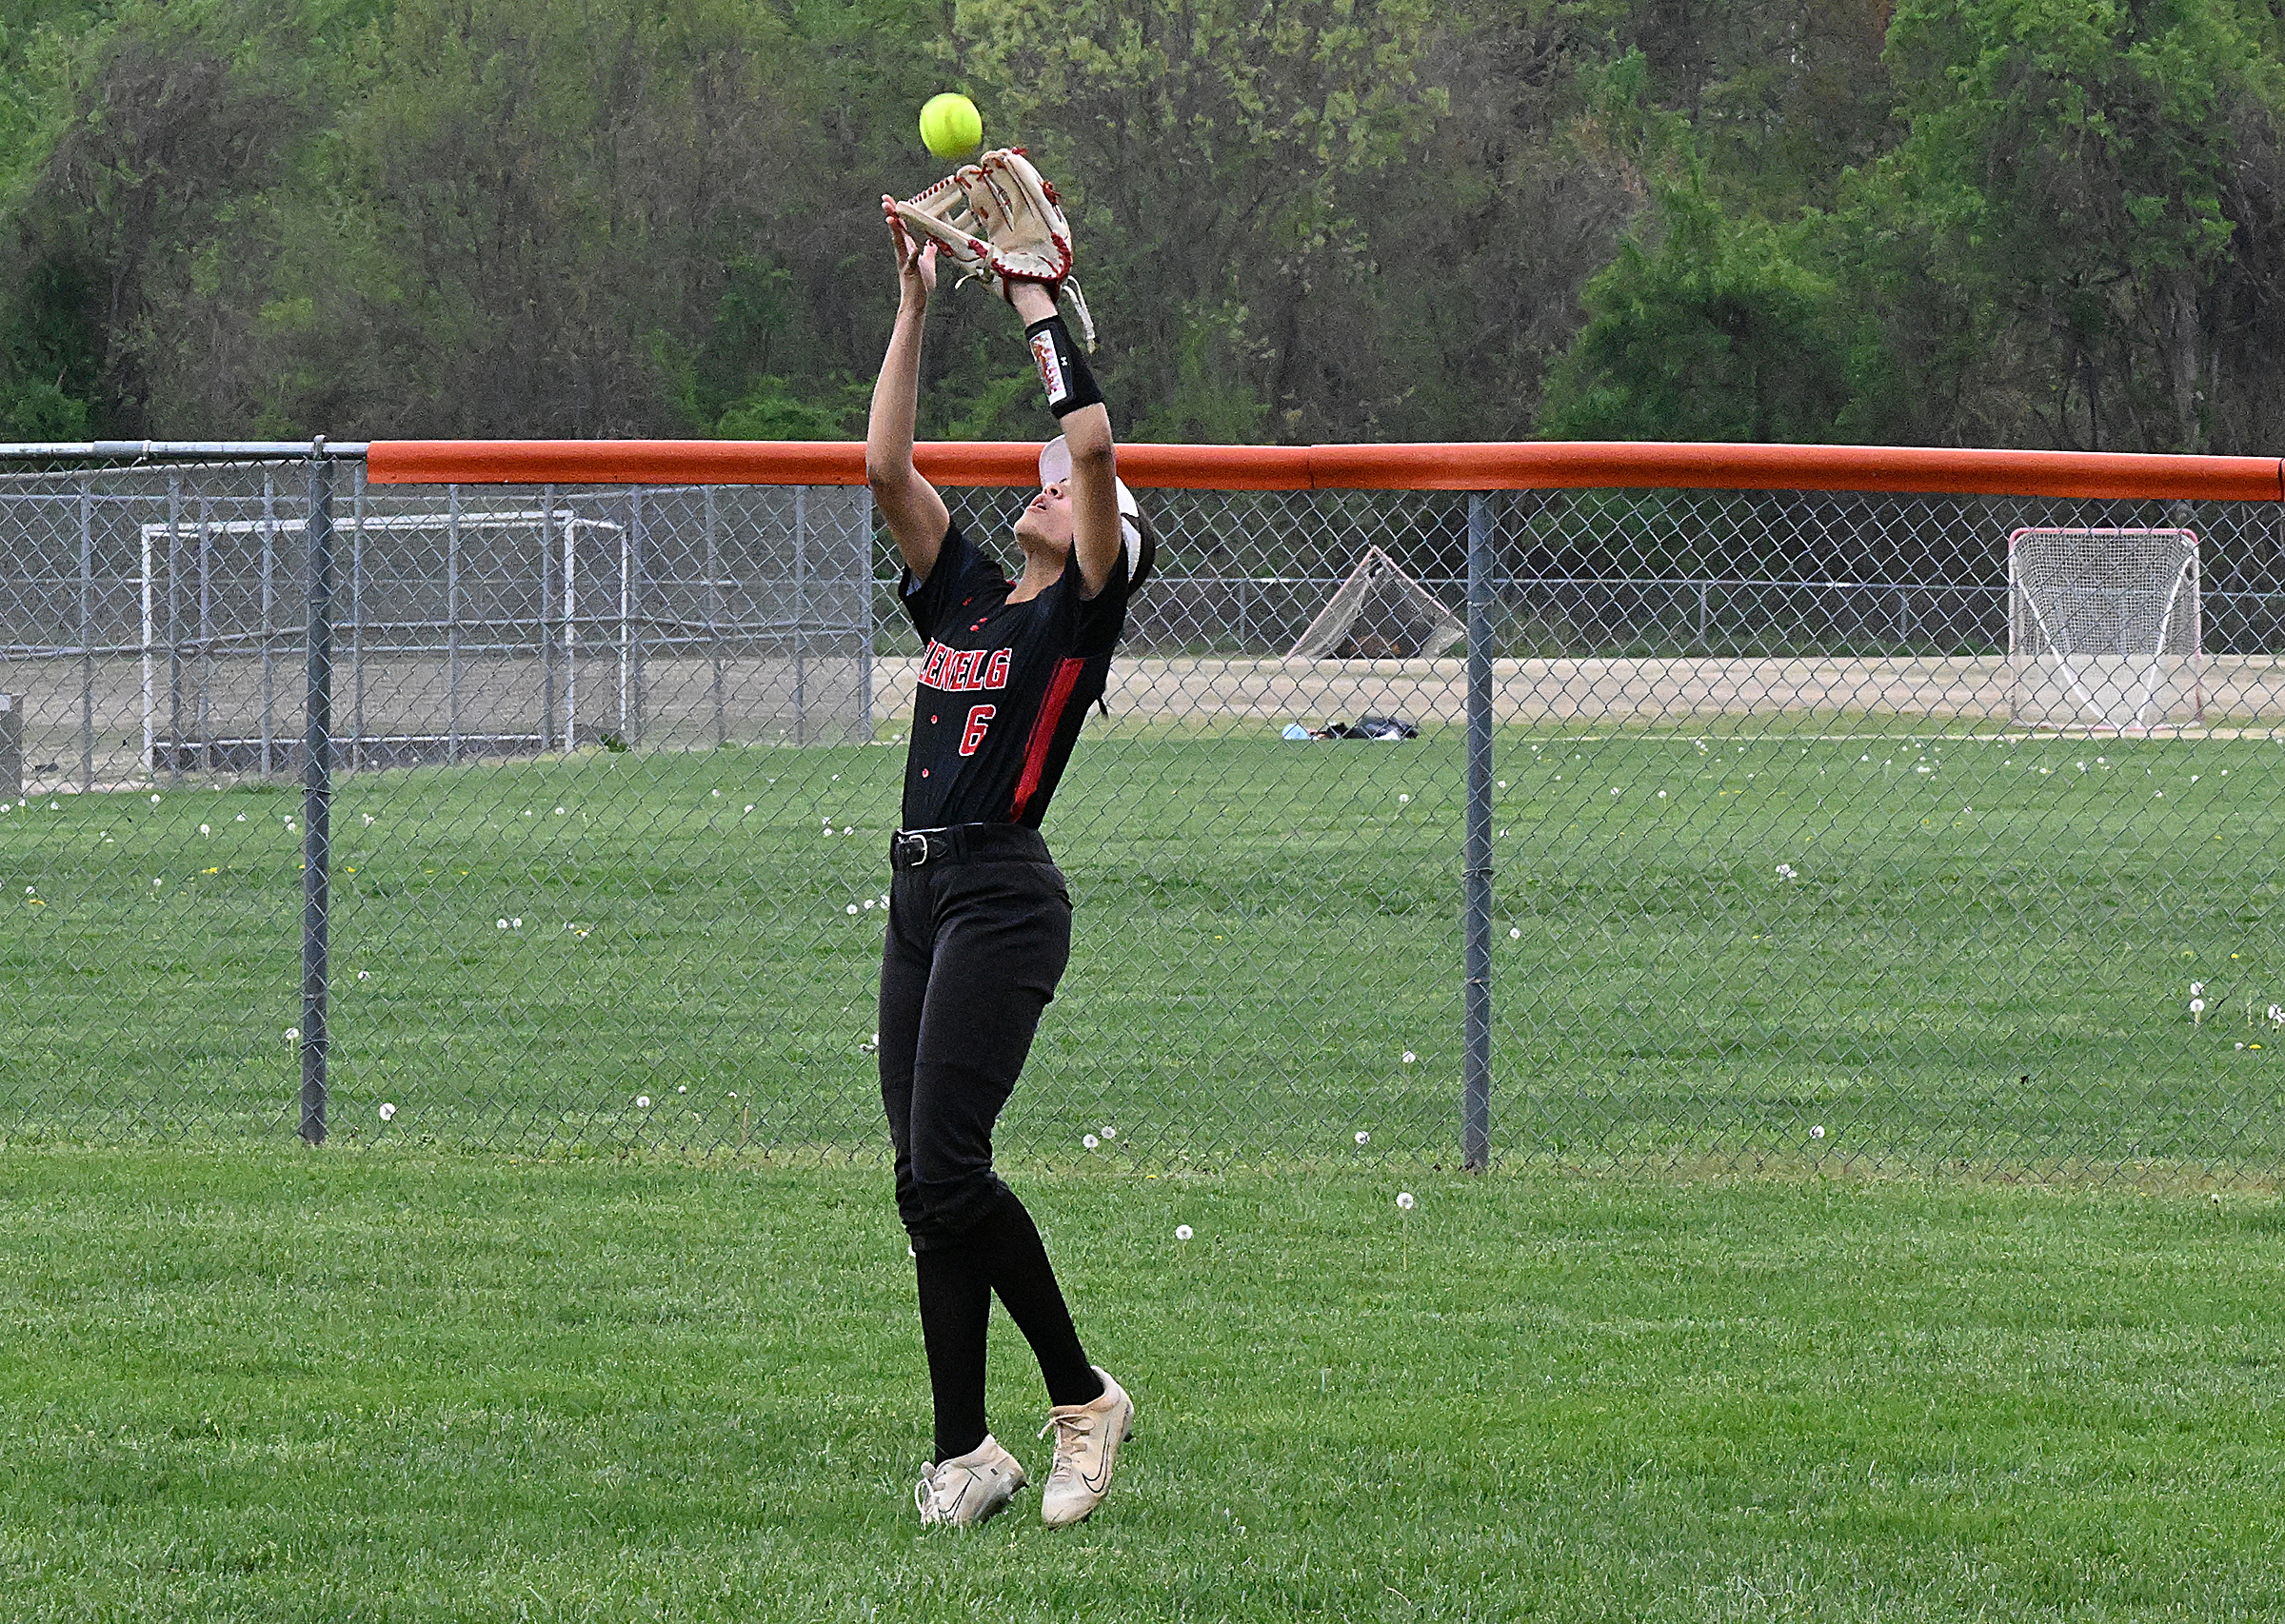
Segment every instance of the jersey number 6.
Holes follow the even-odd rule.
[[[970,709],[959,752],[964,757],[976,755],[997,708],[993,704],[979,704]]]

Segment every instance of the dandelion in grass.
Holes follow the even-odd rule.
[[[361,970],[357,972],[356,979],[360,981],[369,980],[370,977],[370,971]]]
[[[1175,1236],[1178,1241],[1188,1241],[1194,1238],[1194,1232],[1191,1226],[1187,1224],[1177,1225]]]
[[[285,1040],[289,1044],[297,1044],[300,1040],[302,1036],[301,1029],[297,1027],[289,1027],[285,1030]]]
[[[2197,980],[2194,980],[2189,983],[2189,992],[2194,998],[2202,995],[2205,989],[2204,982]]]
[[[652,1102],[650,1097],[644,1095],[636,1097],[635,1103],[638,1109],[650,1109]]]
[[[845,910],[846,914],[853,916],[860,912],[858,905],[853,903],[846,905]]]
[[[1354,1136],[1355,1143],[1360,1146],[1363,1146],[1369,1143],[1370,1136],[1367,1130],[1358,1130]]]
[[[1396,1198],[1396,1204],[1401,1210],[1408,1212],[1413,1209],[1416,1204],[1416,1199],[1411,1192],[1400,1192]]]
[[[162,798],[159,794],[154,793],[149,798],[150,804],[157,805],[161,803]]]
[[[1083,1146],[1092,1152],[1100,1147],[1101,1142],[1096,1135],[1089,1133],[1083,1136]]]
[[[1825,1136],[1826,1129],[1819,1123],[1811,1127],[1809,1131],[1809,1137],[1814,1140],[1821,1140]]]
[[[523,920],[520,917],[511,919],[509,922],[511,928],[516,929],[521,929],[523,925]]]
[[[210,836],[211,830],[209,824],[202,823],[199,827],[199,833],[203,836]]]
[[[2202,1024],[2202,1017],[2206,1007],[2206,1002],[2202,998],[2190,1000],[2189,1008],[2196,1024]]]
[[[505,918],[501,918],[496,921],[496,930],[505,931],[509,928],[507,920]]]
[[[1407,1050],[1401,1054],[1401,1063],[1409,1065],[1415,1062],[1417,1057],[1413,1051]]]
[[[397,1106],[392,1102],[382,1102],[378,1108],[378,1115],[381,1120],[386,1123],[392,1120],[397,1111]]]
[[[1401,793],[1398,799],[1401,804],[1409,802],[1412,797],[1407,793]]]
[[[1508,933],[1510,940],[1520,940],[1521,935],[1520,927],[1511,927]]]

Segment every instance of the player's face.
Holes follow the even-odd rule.
[[[1067,484],[1058,482],[1044,486],[1017,521],[1014,531],[1019,540],[1057,548],[1069,548],[1075,537],[1075,523]]]

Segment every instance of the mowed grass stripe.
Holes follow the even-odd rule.
[[[1139,1168],[1021,1180],[1061,1262],[1092,1350],[1139,1394],[1139,1431],[1106,1511],[1075,1533],[1041,1529],[1034,1495],[976,1535],[924,1535],[908,1500],[926,1437],[925,1390],[904,1244],[880,1174],[475,1159],[13,1149],[0,1154],[1,1581],[14,1619],[1112,1618],[2266,1617],[2285,1612],[2275,1516],[2285,1456],[2272,1391],[2285,1354],[2276,1306],[2285,1238],[2274,1201],[1828,1182],[1658,1186],[1529,1177],[1406,1177],[1420,1204],[1401,1216],[1382,1171],[1153,1177]],[[992,1424],[1039,1468],[1037,1374],[1003,1322],[994,1339]]]

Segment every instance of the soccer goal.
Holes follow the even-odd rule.
[[[1288,652],[1288,659],[1432,658],[1441,654],[1465,634],[1464,624],[1457,615],[1408,574],[1379,545],[1368,546],[1356,566]]]
[[[2011,721],[2027,726],[2127,732],[2203,721],[2197,537],[2189,529],[2019,528],[2009,537]]]

